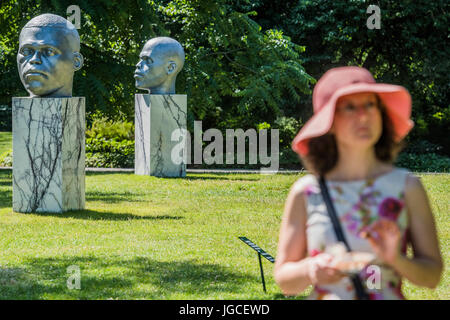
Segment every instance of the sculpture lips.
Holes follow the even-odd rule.
[[[26,77],[35,77],[35,76],[39,77],[43,77],[47,78],[47,76],[44,72],[37,70],[29,70],[23,75]]]
[[[134,78],[142,78],[145,76],[141,73],[137,72],[134,73]]]

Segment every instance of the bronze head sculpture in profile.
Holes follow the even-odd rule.
[[[76,29],[72,23],[60,16],[52,14],[42,14],[32,19],[25,25],[21,31],[19,39],[19,48],[17,56],[18,71],[22,82],[25,88],[29,93],[31,97],[72,97],[73,78],[74,72],[80,69],[83,64],[83,56],[79,53],[80,49],[80,38]]]
[[[175,94],[175,85],[176,77],[183,67],[185,58],[184,50],[179,42],[169,37],[157,37],[146,42],[143,49],[140,54],[140,59],[136,66],[134,75],[135,81],[135,86],[139,89],[147,90],[152,94]]]

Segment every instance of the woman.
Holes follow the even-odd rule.
[[[280,232],[274,278],[285,295],[298,295],[311,284],[315,287],[309,299],[357,299],[363,297],[351,277],[343,272],[330,248],[338,242],[318,181],[319,176],[323,177],[345,238],[353,252],[372,253],[376,259],[357,272],[363,292],[368,299],[404,299],[401,290],[401,281],[404,277],[415,285],[434,288],[438,285],[443,267],[434,221],[426,193],[419,179],[405,169],[396,168],[392,164],[400,149],[401,142],[413,126],[410,116],[411,112],[411,99],[407,90],[400,86],[377,83],[368,70],[357,67],[339,67],[327,71],[315,86],[313,94],[314,115],[300,131],[291,145],[311,173],[299,179],[292,187],[287,199]],[[413,258],[406,257],[406,249],[408,242],[413,246]]]

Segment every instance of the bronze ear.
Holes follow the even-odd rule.
[[[168,75],[173,73],[175,70],[176,72],[177,66],[176,62],[172,61],[170,61],[167,67],[167,73]]]
[[[84,63],[84,58],[81,53],[77,52],[75,52],[74,55],[74,70],[77,71],[81,69]]]

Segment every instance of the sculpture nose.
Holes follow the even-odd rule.
[[[40,50],[36,50],[32,57],[31,56],[30,63],[33,64],[40,64],[42,63],[41,59],[41,55],[39,51]]]

